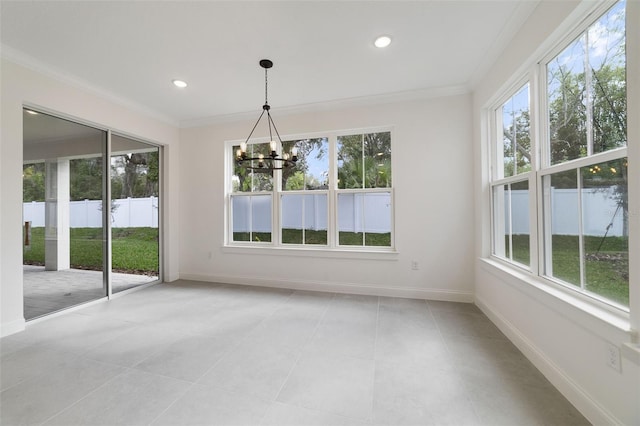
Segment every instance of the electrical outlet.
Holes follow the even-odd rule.
[[[621,373],[621,364],[620,351],[618,347],[612,344],[607,343],[606,352],[606,361],[608,366],[617,371]]]
[[[417,261],[411,261],[411,269],[414,270],[419,270],[419,265]]]

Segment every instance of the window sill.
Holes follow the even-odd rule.
[[[339,248],[327,248],[325,247],[315,248],[303,246],[291,247],[260,246],[236,245],[226,245],[221,248],[222,253],[237,254],[258,254],[263,255],[286,256],[323,258],[355,259],[393,261],[397,261],[399,252],[395,250],[375,250]]]
[[[536,276],[522,269],[512,266],[493,258],[480,258],[480,265],[482,269],[500,278],[504,278],[504,282],[520,291],[537,300],[573,322],[591,331],[599,330],[601,335],[610,335],[611,328],[623,334],[620,338],[624,341],[631,341],[637,333],[631,329],[628,313],[590,299],[586,296],[564,289],[560,286]],[[520,285],[521,282],[529,285]]]

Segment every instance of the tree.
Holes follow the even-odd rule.
[[[593,26],[548,65],[549,115],[549,128],[551,165],[587,156],[591,147],[591,153],[598,153],[625,146],[627,142],[627,113],[624,14],[624,3],[618,3]],[[626,159],[619,159],[581,168],[579,174],[583,188],[598,188],[603,191],[612,191],[612,195],[623,215],[623,232],[627,234],[628,210],[628,184]],[[554,187],[559,188],[576,188],[576,174],[570,171],[554,175]]]
[[[71,201],[76,201],[88,199],[91,200],[101,200],[103,197],[103,164],[102,157],[94,157],[90,158],[83,158],[70,160],[70,193]]]
[[[360,135],[351,135],[338,137],[338,188],[378,188],[391,186],[391,137],[390,132],[382,132]]]
[[[159,190],[159,155],[158,150],[147,152],[123,154],[124,155],[113,156],[111,162],[111,176],[112,198],[144,198],[152,196],[158,196]]]
[[[23,164],[23,202],[33,202],[31,201],[41,202],[45,200],[45,162],[39,163]]]

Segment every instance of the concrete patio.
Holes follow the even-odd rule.
[[[45,271],[44,266],[24,265],[24,317],[28,320],[106,296],[106,290],[103,286],[103,272],[73,269],[58,271]],[[112,273],[112,291],[115,293],[158,280],[157,276],[138,275],[121,273]]]

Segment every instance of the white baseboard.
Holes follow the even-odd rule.
[[[576,383],[542,351],[512,324],[481,298],[476,295],[475,303],[487,316],[518,348],[543,374],[592,424],[597,425],[605,424],[610,425],[624,424],[595,400],[581,387]]]
[[[180,279],[230,284],[258,286],[298,290],[317,291],[378,296],[410,298],[446,301],[469,303],[474,302],[474,296],[472,292],[467,292],[442,289],[431,289],[404,287],[387,287],[375,286],[353,283],[344,283],[313,281],[261,279],[249,277],[225,276],[201,274],[181,273]]]
[[[24,330],[26,325],[25,319],[20,319],[1,324],[0,337],[4,337]]]

